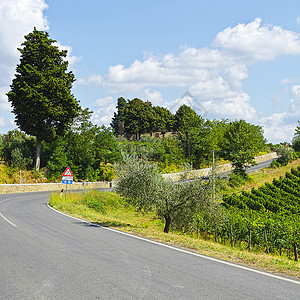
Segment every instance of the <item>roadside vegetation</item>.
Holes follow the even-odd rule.
[[[68,194],[67,198],[58,194],[53,194],[50,199],[50,205],[71,215],[105,226],[136,234],[178,246],[182,246],[202,254],[211,256],[226,260],[240,263],[268,271],[282,274],[288,276],[300,278],[300,263],[295,261],[293,249],[293,240],[283,240],[284,237],[290,239],[288,234],[276,242],[288,242],[282,249],[274,247],[270,228],[267,229],[267,244],[265,240],[262,219],[252,229],[252,235],[249,250],[249,226],[242,224],[247,219],[242,220],[239,212],[239,218],[230,214],[226,208],[220,208],[224,191],[224,185],[220,186],[220,189],[216,190],[215,201],[213,201],[212,186],[209,182],[199,184],[202,190],[202,198],[206,188],[205,201],[193,210],[189,210],[188,203],[185,203],[185,209],[180,210],[180,213],[173,213],[169,233],[165,231],[166,221],[162,213],[162,203],[164,195],[158,193],[160,199],[155,201],[155,194],[150,202],[145,203],[150,196],[144,193],[146,185],[139,190],[144,198],[139,198],[138,190],[134,191],[136,176],[132,182],[126,187],[132,196],[130,199],[120,184],[117,190],[121,195],[123,189],[123,197],[113,192],[105,192],[91,191],[85,194]],[[241,223],[239,229],[235,228],[235,234],[240,234],[242,238],[236,236],[232,239],[230,235],[230,220]],[[269,170],[284,175],[287,167],[263,170],[252,176],[258,176]],[[166,190],[165,194],[169,200],[178,205],[178,197],[172,197]],[[288,168],[300,165],[299,161],[294,161]],[[130,173],[123,177],[127,178],[134,170],[128,171],[126,164],[122,166]],[[131,167],[136,163],[129,159]],[[152,179],[148,177],[148,186],[152,181]],[[147,191],[153,191],[155,185]],[[217,177],[215,186],[219,184]],[[143,181],[142,175],[138,179]],[[147,163],[139,161],[142,165]],[[273,224],[276,229],[278,224]],[[145,173],[149,175],[149,170]],[[252,226],[257,221],[253,221]]]
[[[249,253],[246,242],[238,247],[231,247],[229,241],[222,243],[215,243],[213,235],[202,236],[198,236],[176,231],[172,231],[168,233],[163,233],[164,224],[153,212],[143,213],[138,213],[133,206],[127,203],[123,198],[116,194],[111,192],[104,192],[90,191],[89,193],[83,194],[77,194],[69,193],[67,199],[57,194],[53,194],[50,198],[50,205],[54,208],[76,217],[104,226],[108,226],[123,231],[152,239],[178,247],[183,247],[202,254],[233,262],[242,264],[286,276],[300,279],[300,263],[289,258],[285,255],[267,254],[263,251],[254,250]],[[90,207],[101,201],[100,206],[101,212]]]
[[[87,108],[82,108],[70,90],[75,79],[73,72],[68,70],[67,51],[59,50],[47,32],[35,30],[24,38],[26,39],[18,50],[22,53],[8,95],[19,129],[0,135],[0,160],[5,162],[1,164],[0,183],[59,182],[63,171],[69,166],[72,170],[75,181],[110,181],[117,177],[116,193],[103,193],[92,191],[82,194],[70,194],[66,197],[58,195],[51,195],[50,203],[53,207],[86,220],[189,248],[216,257],[240,262],[271,271],[299,277],[298,249],[300,242],[299,214],[300,210],[300,168],[288,169],[291,159],[297,164],[300,150],[300,125],[296,128],[291,145],[286,142],[278,145],[266,144],[262,127],[242,120],[213,120],[205,119],[187,105],[181,105],[174,114],[164,107],[154,106],[150,102],[135,98],[131,100],[119,97],[110,128],[92,124],[92,112]],[[195,178],[190,182],[184,177],[177,183],[164,179],[160,173],[166,173],[214,166],[227,161],[232,163],[234,168],[227,183],[218,177],[214,169],[208,181]],[[272,171],[265,171],[249,176],[246,171],[254,162],[255,155],[276,151],[280,158],[271,164]]]

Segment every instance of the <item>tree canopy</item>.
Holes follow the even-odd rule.
[[[226,129],[224,136],[225,137],[223,146],[223,150],[226,151],[225,156],[227,158],[232,162],[235,172],[241,175],[246,176],[246,168],[248,168],[248,164],[255,164],[254,158],[256,153],[263,148],[265,144],[265,140],[263,136],[263,129],[259,126],[250,124],[243,120],[237,120],[229,123]]]
[[[300,152],[300,121],[298,121],[298,125],[295,130],[294,137],[292,142],[294,150],[298,152]]]
[[[74,74],[70,71],[68,71],[67,51],[59,49],[55,44],[56,41],[49,38],[49,34],[43,31],[39,31],[34,28],[34,31],[25,36],[25,40],[22,44],[22,48],[18,48],[21,54],[20,63],[17,65],[15,77],[12,82],[10,91],[7,95],[13,109],[12,111],[15,115],[15,122],[22,131],[37,138],[36,167],[38,170],[40,162],[40,145],[41,141],[50,141],[65,134],[73,120],[78,114],[79,106],[78,102],[74,97],[71,92],[72,85],[75,80]]]

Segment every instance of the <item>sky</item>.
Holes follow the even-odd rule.
[[[300,116],[300,0],[225,0],[84,0],[0,0],[0,134],[16,128],[7,95],[20,57],[17,49],[24,41],[24,36],[33,31],[33,27],[47,31],[61,49],[68,50],[69,69],[75,74],[76,81],[73,86],[72,92],[81,105],[93,111],[92,121],[96,124],[109,126],[119,97],[127,99],[139,98],[152,104],[167,107],[174,113],[181,104],[188,104],[199,114],[208,119],[227,119],[231,121],[243,119],[250,123],[262,126],[267,141],[272,143],[291,142]]]

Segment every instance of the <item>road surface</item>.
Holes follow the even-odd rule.
[[[0,299],[61,299],[182,299],[258,300],[279,299],[300,300],[300,282],[263,273],[214,260],[186,251],[132,236],[77,220],[58,213],[47,206],[48,197],[47,193],[16,194],[0,195]]]
[[[251,173],[256,172],[262,169],[270,166],[272,162],[273,161],[278,159],[276,158],[273,159],[261,162],[254,166],[251,166],[248,170],[247,168],[247,173]]]

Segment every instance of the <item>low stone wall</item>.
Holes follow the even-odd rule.
[[[37,192],[44,191],[55,191],[60,192],[63,188],[65,191],[66,187],[66,184],[58,183],[39,183],[37,184],[0,184],[0,194],[13,193]],[[109,188],[114,186],[114,182],[73,182],[73,184],[68,184],[68,190],[85,189],[92,189]]]
[[[187,178],[198,177],[207,177],[211,172],[211,168],[204,168],[206,169],[195,170],[186,172]],[[273,152],[268,154],[256,157],[255,158],[255,162],[258,163],[277,158],[277,156],[276,152]],[[179,172],[181,173],[162,174],[164,178],[169,179],[173,181],[179,181],[183,174],[183,172]],[[218,166],[217,172],[220,173],[224,172],[228,172],[232,170],[232,166],[231,163],[230,163]]]
[[[66,190],[66,184],[58,183],[41,183],[37,184],[0,184],[0,194],[13,193],[35,192],[44,191],[55,191],[59,192],[63,189]],[[74,182],[68,185],[68,190],[87,189],[93,189],[110,188],[115,186],[115,182]],[[195,170],[186,172],[187,174],[187,178],[195,177],[207,177],[211,172],[211,168],[207,168],[205,169]],[[278,154],[272,153],[254,158],[257,163],[265,161],[276,158]],[[182,176],[183,172],[179,173],[163,174],[163,177],[170,179],[174,181],[178,181]],[[232,170],[231,164],[226,164],[218,166],[218,172],[226,172]]]

